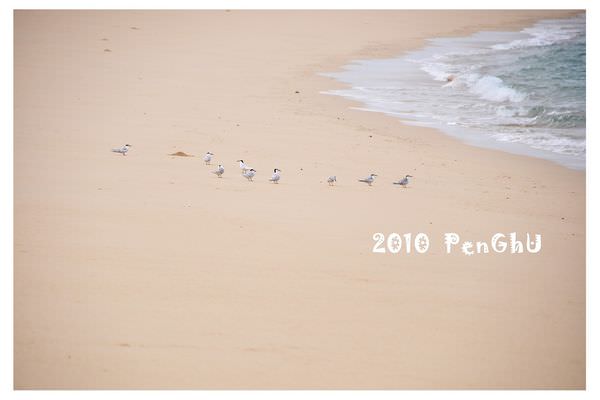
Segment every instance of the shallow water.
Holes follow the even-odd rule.
[[[426,47],[397,58],[374,60],[358,60],[344,67],[343,71],[324,74],[350,85],[350,89],[334,90],[325,93],[343,96],[362,102],[364,110],[381,112],[398,117],[410,123],[438,128],[471,144],[552,160],[568,167],[580,169],[585,168],[586,150],[586,63],[585,14],[566,19],[544,20],[519,32],[479,32],[468,37],[431,39]]]

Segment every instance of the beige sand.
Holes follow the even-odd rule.
[[[427,37],[466,34],[483,29],[519,29],[541,18],[570,14],[566,12],[519,11],[241,12],[48,12],[18,11],[15,20],[15,388],[585,388],[585,174],[545,161],[467,146],[436,131],[406,126],[391,117],[349,109],[354,103],[318,93],[340,85],[318,73],[333,70],[355,58],[391,56],[422,45]],[[544,249],[538,255],[444,255],[441,234],[453,230],[470,240],[488,240],[494,232],[542,233]],[[426,255],[371,254],[373,232],[427,232],[433,247]],[[235,161],[241,157],[259,171],[253,184],[242,178]],[[177,150],[196,155],[214,152],[213,166],[205,166],[201,157],[170,157]],[[409,190],[389,184],[408,172],[416,177]],[[355,181],[372,171],[380,174],[372,188]],[[281,185],[267,183],[274,166],[283,170]],[[108,151],[125,143],[135,146],[126,157]],[[222,180],[210,173],[221,162],[227,169]],[[338,175],[338,186],[329,188],[324,181],[329,174]]]

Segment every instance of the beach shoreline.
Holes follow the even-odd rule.
[[[582,107],[585,103],[585,79],[579,68],[585,68],[584,58],[576,58],[577,65],[571,65],[570,74],[577,77],[571,86],[559,92],[551,90],[569,79],[552,69],[571,57],[581,57],[581,51],[585,51],[585,12],[576,16],[547,19],[514,31],[484,30],[464,36],[428,38],[425,47],[408,51],[399,56],[352,60],[340,70],[321,74],[346,84],[345,88],[321,92],[358,101],[355,109],[381,113],[401,119],[407,125],[431,127],[471,145],[550,160],[573,169],[585,169],[585,126],[580,124]],[[576,91],[568,102],[562,97],[568,89]],[[544,82],[550,91],[542,94],[540,85]],[[562,52],[566,48],[570,50],[569,55]],[[529,71],[538,72],[528,76]]]
[[[572,15],[582,11],[230,11],[99,12],[15,11],[15,203],[14,330],[15,388],[100,388],[293,389],[585,388],[585,173],[539,159],[471,146],[434,129],[406,125],[393,116],[353,109],[358,103],[321,92],[345,86],[318,73],[331,72],[356,59],[391,57],[423,46],[429,37],[465,35],[485,29],[518,30],[542,19]],[[440,239],[445,232],[458,232],[463,240],[486,240],[496,232],[540,233],[544,241],[540,254],[445,255]],[[375,232],[426,232],[433,240],[428,254],[371,254]],[[242,178],[234,160],[243,158],[259,172],[252,184]],[[390,184],[408,172],[416,177],[407,190]],[[127,142],[134,145],[126,158],[108,151]],[[371,172],[379,175],[372,188],[356,181]],[[280,185],[267,182],[273,168],[283,169]],[[213,167],[206,167],[200,157],[206,150],[215,153]],[[221,161],[226,167],[222,180],[209,173]],[[336,188],[326,185],[327,175],[338,175]],[[170,157],[179,150],[196,157]]]

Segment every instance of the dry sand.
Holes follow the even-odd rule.
[[[341,85],[317,73],[331,71],[356,58],[392,56],[423,45],[425,37],[466,34],[484,29],[519,29],[541,18],[563,15],[569,12],[515,11],[458,11],[112,12],[17,11],[15,15],[15,179],[14,384],[19,388],[585,388],[585,174],[546,161],[467,146],[436,131],[408,126],[388,116],[351,110],[352,102],[319,93]],[[451,230],[470,240],[488,240],[494,232],[542,233],[544,250],[538,255],[444,255],[440,235]],[[433,242],[427,255],[371,254],[373,232],[426,232]],[[235,161],[241,157],[259,171],[253,184],[241,177]],[[213,166],[205,166],[201,157],[171,157],[177,150],[196,155],[214,152]],[[408,173],[417,177],[406,191],[389,183]],[[372,188],[355,181],[371,172],[380,174]],[[126,158],[109,150],[125,143],[134,144]],[[274,166],[283,170],[281,185],[267,181]],[[227,168],[222,180],[209,173],[220,162]],[[334,173],[339,185],[329,188],[324,180]]]

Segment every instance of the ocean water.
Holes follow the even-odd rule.
[[[437,128],[470,144],[548,159],[571,168],[584,169],[586,156],[586,49],[585,14],[566,19],[544,20],[518,32],[483,31],[467,37],[430,39],[425,48],[392,59],[358,60],[346,66],[339,72],[325,74],[349,85],[348,89],[324,92],[360,101],[364,106],[358,108],[396,116],[409,123]]]

